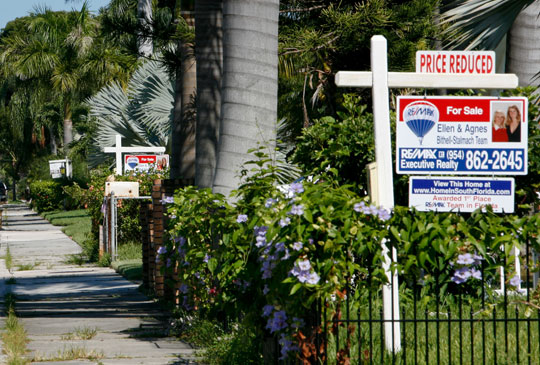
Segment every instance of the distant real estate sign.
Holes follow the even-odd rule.
[[[148,171],[152,167],[158,170],[163,170],[169,167],[169,155],[124,155],[124,172],[128,173],[131,171],[139,171],[144,172]]]
[[[436,211],[445,212],[449,211],[460,212],[471,212],[480,208],[485,209],[486,205],[491,205],[494,212],[514,213],[514,178],[502,178],[494,179],[490,178],[468,177],[410,177],[409,184],[409,206],[414,207],[418,210],[423,211]]]
[[[492,175],[526,175],[528,160],[527,152],[528,126],[528,100],[524,97],[420,97],[402,96],[397,98],[396,146],[396,171],[400,174],[446,174],[457,175],[461,174]]]
[[[495,74],[495,51],[418,51],[416,54],[416,73],[463,74]]]

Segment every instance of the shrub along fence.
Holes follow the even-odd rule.
[[[145,285],[183,310],[206,318],[239,320],[255,332],[266,346],[259,349],[267,363],[358,363],[375,364],[534,363],[540,355],[540,310],[539,294],[532,280],[539,267],[533,259],[540,250],[537,232],[539,216],[496,215],[490,211],[469,214],[417,212],[399,206],[391,213],[370,205],[347,187],[334,183],[331,176],[291,184],[287,191],[276,189],[274,172],[263,163],[257,162],[259,168],[237,192],[235,206],[230,205],[223,196],[189,186],[184,182],[157,181],[153,189],[153,202],[140,210],[143,228]],[[386,282],[380,244],[382,238],[398,250],[398,262],[391,267],[400,277],[399,319],[388,320],[398,324],[402,350],[394,354],[387,351],[384,342],[381,288]],[[515,247],[520,249],[520,265],[516,265]],[[523,283],[518,282],[520,267]]]

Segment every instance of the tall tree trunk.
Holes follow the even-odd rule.
[[[196,124],[195,115],[193,109],[193,101],[196,91],[196,66],[192,46],[187,44],[180,40],[178,44],[178,51],[181,63],[176,72],[174,112],[173,115],[173,127],[171,139],[171,168],[170,175],[172,179],[182,178],[185,179],[195,179],[195,128]]]
[[[196,146],[196,169],[195,184],[201,188],[207,188],[212,186],[217,156],[221,103],[222,50],[222,0],[196,0],[195,5],[195,28],[196,48],[195,53],[196,59],[197,87]]]
[[[66,152],[69,148],[69,144],[73,141],[73,128],[72,115],[71,104],[69,101],[65,101],[67,102],[64,102],[64,113],[63,130],[64,128],[63,135],[63,139],[64,149]]]
[[[240,181],[238,174],[244,162],[253,157],[247,153],[248,149],[257,148],[261,143],[268,147],[268,152],[272,155],[275,144],[277,115],[278,63],[278,32],[279,0],[224,0],[223,16],[223,96],[220,133],[219,142],[219,151],[213,187],[214,191],[226,195],[239,186]]]
[[[138,15],[139,23],[142,27],[147,29],[151,26],[152,16],[152,0],[138,0],[137,15]],[[152,39],[148,37],[141,33],[138,38],[138,51],[140,56],[147,57],[151,56],[153,52],[153,48]]]
[[[540,70],[540,0],[537,0],[520,12],[513,24],[510,30],[508,38],[507,61],[507,72],[517,74],[520,86],[534,85],[538,85],[538,80],[534,81],[534,77]]]

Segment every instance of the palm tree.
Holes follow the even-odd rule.
[[[218,150],[219,128],[221,109],[221,97],[222,57],[222,0],[196,0],[195,5],[195,39],[196,47],[195,51],[197,80],[196,119],[196,153],[195,184],[201,188],[211,188],[213,183]]]
[[[82,7],[81,11],[65,12],[54,12],[45,8],[27,18],[25,22],[25,32],[12,33],[2,40],[3,45],[0,56],[1,62],[10,64],[16,75],[21,79],[39,79],[42,85],[55,95],[62,102],[63,122],[63,143],[66,150],[73,139],[72,105],[76,102],[85,98],[94,90],[98,89],[112,78],[126,73],[130,68],[129,64],[130,60],[114,50],[109,49],[103,41],[99,41],[98,34],[99,26],[96,18],[92,17],[85,2]]]
[[[248,0],[225,0],[223,11],[223,51],[222,108],[218,155],[213,186],[213,191],[227,195],[240,185],[239,171],[244,162],[252,158],[248,150],[258,148],[260,144],[266,145],[268,154],[273,155],[275,143],[277,118],[278,32],[279,0],[252,1]]]
[[[540,53],[540,32],[538,16],[540,12],[540,0],[453,0],[446,6],[442,16],[443,24],[449,24],[445,32],[449,39],[449,47],[457,49],[489,49],[493,50],[503,41],[505,36],[508,36],[506,53],[507,63],[506,72],[517,73],[521,85],[528,85],[532,83],[533,76],[540,71],[540,66],[538,54]]]

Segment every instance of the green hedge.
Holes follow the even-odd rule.
[[[49,181],[35,181],[30,184],[31,207],[39,212],[57,210],[63,207],[64,197],[62,186],[60,182],[48,180]]]

